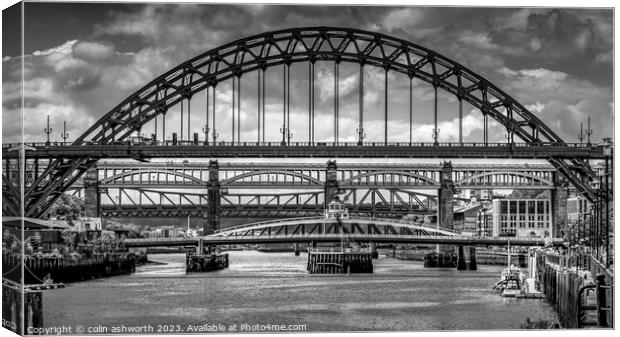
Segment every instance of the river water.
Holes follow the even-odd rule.
[[[553,320],[558,316],[546,300],[502,298],[491,287],[498,279],[502,267],[478,265],[478,271],[457,271],[453,269],[424,269],[422,262],[398,260],[383,256],[374,262],[375,273],[371,275],[309,275],[305,269],[307,260],[305,254],[296,257],[291,253],[265,253],[254,251],[230,251],[230,265],[228,269],[207,273],[185,274],[184,254],[151,255],[149,260],[165,263],[140,266],[134,274],[71,284],[63,289],[49,290],[44,293],[44,326],[79,326],[91,328],[91,332],[110,332],[109,327],[117,326],[160,325],[177,325],[171,329],[187,333],[190,325],[276,324],[281,325],[306,325],[306,331],[444,330],[485,329],[518,329],[525,320]]]

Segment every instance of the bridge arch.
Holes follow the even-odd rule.
[[[550,188],[554,186],[553,181],[546,179],[536,175],[522,172],[510,171],[498,171],[496,172],[486,172],[469,176],[463,177],[457,181],[455,181],[455,184],[460,185],[467,185],[480,179],[487,177],[493,179],[503,175],[507,175],[515,177],[524,178],[534,183],[526,186],[534,186],[534,184],[538,184],[536,186],[546,187],[550,187]]]
[[[459,236],[452,231],[413,224],[405,221],[401,221],[390,219],[353,218],[336,220],[332,219],[328,220],[322,217],[307,217],[303,218],[295,218],[280,220],[273,220],[247,224],[228,228],[220,230],[210,236],[222,237],[235,236],[292,235],[327,234],[353,234],[357,233],[375,235],[373,234],[384,235],[388,234],[403,235],[442,236]]]
[[[314,177],[297,172],[292,171],[278,170],[270,170],[266,171],[258,171],[246,172],[221,181],[222,186],[230,185],[244,180],[244,179],[256,176],[265,175],[282,175],[286,177],[298,178],[307,183],[302,185],[316,185],[318,189],[318,187],[322,187],[322,182]]]
[[[147,175],[155,174],[159,175],[163,174],[167,176],[179,177],[185,179],[185,181],[190,182],[197,185],[205,186],[207,182],[204,181],[199,178],[193,176],[185,173],[169,170],[132,170],[130,171],[122,172],[106,178],[101,181],[101,185],[112,184],[116,183],[120,181],[124,182],[123,178],[135,176],[139,176],[143,174],[149,174]],[[179,183],[176,180],[175,183]]]
[[[230,78],[241,76],[245,73],[285,64],[322,61],[347,62],[376,66],[417,78],[445,90],[470,104],[498,122],[526,142],[563,142],[553,131],[513,98],[483,77],[445,56],[411,42],[379,33],[348,28],[326,27],[288,29],[264,33],[237,40],[203,53],[180,64],[155,79],[128,97],[101,118],[75,141],[108,142],[114,140],[123,140],[157,115],[166,113],[169,108],[199,92]]]
[[[420,183],[413,186],[432,186],[439,185],[439,182],[431,178],[418,174],[409,172],[397,171],[382,171],[380,172],[368,172],[353,176],[338,183],[342,185],[355,185],[358,180],[368,177],[378,177],[384,175],[394,176],[399,178],[399,181],[402,181],[403,176],[407,180],[412,179],[414,183]],[[406,182],[409,183],[409,181]]]

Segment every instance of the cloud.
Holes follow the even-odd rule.
[[[593,126],[603,134],[611,135],[609,119],[611,112],[611,81],[613,25],[609,11],[590,10],[511,9],[382,7],[246,5],[149,5],[134,10],[111,12],[104,21],[93,23],[95,33],[79,38],[72,32],[67,33],[66,42],[25,56],[25,92],[27,120],[34,125],[26,130],[28,139],[43,140],[41,115],[50,114],[57,131],[65,118],[69,123],[72,135],[77,136],[126,97],[162,73],[189,58],[230,41],[260,32],[299,26],[331,25],[376,30],[425,46],[469,67],[495,84],[529,108],[569,141],[576,139],[575,126],[589,115],[593,117]],[[383,69],[367,66],[365,70],[364,111],[365,126],[369,139],[382,141],[384,100]],[[3,58],[3,140],[15,139],[21,95],[19,57]],[[358,101],[358,68],[342,63],[340,69],[340,88],[341,136],[356,140]],[[390,138],[408,140],[408,82],[406,77],[389,73]],[[291,116],[296,139],[304,139],[307,130],[303,124],[307,121],[307,68],[293,65],[291,88]],[[333,122],[333,66],[319,61],[316,68],[316,120],[328,126]],[[433,90],[431,86],[415,80],[414,137],[431,142]],[[267,70],[267,122],[270,136],[277,140],[280,136],[282,103],[281,68]],[[254,138],[256,119],[255,74],[243,75],[242,137]],[[456,140],[458,136],[454,97],[439,91],[440,139]],[[224,138],[230,132],[230,83],[220,83],[218,87],[218,129]],[[467,138],[481,137],[481,114],[473,112],[463,118]],[[192,131],[202,134],[200,117],[192,117]],[[169,130],[181,120],[170,113],[167,117]],[[192,111],[200,111],[203,98],[193,98]],[[316,135],[326,139],[333,135],[327,126]],[[130,51],[122,51],[127,41],[137,41]],[[504,129],[498,128],[499,141],[503,136]]]

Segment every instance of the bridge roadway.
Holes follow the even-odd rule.
[[[550,157],[561,159],[604,159],[603,147],[594,147],[578,143],[538,143],[534,144],[528,143],[417,143],[391,142],[386,144],[382,142],[367,142],[361,146],[354,142],[341,142],[337,143],[319,142],[312,144],[305,142],[292,142],[287,145],[277,142],[262,143],[250,142],[219,142],[215,145],[208,145],[203,142],[183,141],[163,141],[137,144],[129,142],[117,142],[109,144],[89,143],[76,143],[64,145],[60,143],[26,143],[25,145],[35,149],[27,151],[28,158],[128,158],[136,159],[161,158],[224,158],[247,157],[326,157],[349,158],[539,158],[546,159]],[[9,151],[19,144],[3,144],[3,158],[16,158],[19,151]]]
[[[476,237],[456,235],[452,236],[407,235],[381,234],[313,234],[297,235],[291,234],[285,235],[280,234],[276,235],[244,236],[206,236],[191,238],[164,238],[130,239],[124,240],[124,246],[128,248],[149,247],[197,246],[200,238],[204,245],[254,244],[297,243],[330,242],[339,242],[344,239],[360,242],[414,244],[451,244],[471,246],[507,246],[509,242],[513,246],[545,246],[548,240],[533,238],[491,237]],[[562,239],[551,239],[551,243],[555,246],[562,246]]]

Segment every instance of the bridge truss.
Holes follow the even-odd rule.
[[[100,214],[106,217],[182,217],[186,216],[199,217],[205,214],[208,207],[207,189],[210,183],[208,163],[191,162],[143,163],[101,163],[96,165],[97,187],[100,197]],[[220,202],[221,216],[247,218],[300,217],[322,215],[325,200],[324,187],[326,183],[328,165],[317,163],[296,164],[292,163],[259,163],[253,164],[228,162],[219,164],[219,185],[222,190]],[[341,199],[348,203],[350,212],[355,215],[368,216],[401,217],[406,214],[431,214],[437,211],[437,192],[441,187],[440,175],[443,169],[442,165],[426,164],[371,164],[341,163],[335,166],[335,178],[338,182]],[[460,164],[453,167],[452,178],[457,189],[481,189],[485,190],[508,189],[555,189],[555,169],[549,164],[510,165],[506,164]],[[84,182],[79,180],[72,188],[74,193],[83,196]]]

